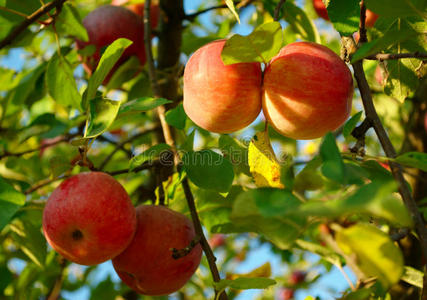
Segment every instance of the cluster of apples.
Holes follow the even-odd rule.
[[[86,265],[95,265],[111,259],[115,270],[123,282],[138,293],[146,295],[164,295],[172,293],[178,290],[188,281],[199,266],[202,253],[199,243],[186,255],[177,259],[173,258],[171,249],[183,249],[189,246],[195,237],[195,231],[191,221],[187,217],[164,206],[142,205],[134,208],[127,193],[120,183],[108,174],[101,172],[85,172],[71,177],[62,182],[52,193],[48,200],[43,213],[43,232],[50,246],[65,258],[76,263]]]
[[[350,112],[353,92],[353,79],[350,71],[344,62],[330,49],[322,45],[310,42],[297,42],[286,45],[266,66],[264,72],[258,62],[225,65],[221,59],[221,52],[227,40],[217,40],[200,48],[190,57],[184,72],[184,96],[183,104],[186,113],[195,124],[209,131],[219,133],[229,133],[242,129],[254,121],[262,109],[267,120],[277,131],[285,136],[296,139],[314,139],[338,128],[347,118]]]

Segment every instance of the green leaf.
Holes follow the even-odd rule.
[[[68,157],[62,156],[54,156],[49,159],[49,167],[51,174],[51,178],[55,178],[62,174],[71,169],[70,160]]]
[[[130,171],[131,171],[137,167],[148,161],[152,161],[156,158],[161,157],[161,154],[165,152],[170,150],[170,146],[166,144],[162,143],[153,146],[146,150],[140,154],[134,157],[130,160],[129,167]]]
[[[358,30],[360,14],[360,9],[359,0],[348,0],[344,1],[338,0],[330,0],[327,9],[328,15],[335,29],[342,35],[346,36],[350,36]]]
[[[97,89],[102,83],[110,71],[119,59],[127,47],[129,47],[133,42],[124,38],[120,38],[115,41],[107,47],[101,58],[95,71],[89,80],[87,90],[84,96],[85,102],[95,98]]]
[[[402,280],[410,284],[419,288],[423,288],[423,281],[424,273],[420,271],[409,266],[405,266],[404,268],[404,272],[401,278],[401,280]]]
[[[81,109],[81,102],[82,98],[77,89],[76,83],[73,74],[72,68],[68,62],[65,58],[61,56],[55,55],[49,62],[46,73],[45,77],[46,83],[47,88],[50,95],[56,102],[66,107],[71,107],[77,109]]]
[[[75,6],[69,3],[65,3],[62,7],[61,12],[56,20],[55,24],[61,33],[61,34],[70,36],[75,37],[81,41],[88,42],[89,38],[86,30],[82,23],[79,13]]]
[[[183,130],[185,128],[185,124],[187,119],[187,115],[186,115],[182,104],[179,104],[178,106],[172,109],[167,111],[165,117],[167,123],[175,128]]]
[[[4,295],[3,292],[6,287],[11,283],[13,279],[13,275],[11,271],[6,267],[8,266],[0,266],[0,294]],[[1,2],[0,4],[1,6]]]
[[[92,138],[96,137],[106,131],[111,125],[114,121],[116,117],[119,110],[120,105],[120,101],[115,101],[108,99],[98,98],[90,100],[89,107],[88,125],[84,137],[85,138]]]
[[[214,282],[214,285],[217,290],[223,290],[227,288],[228,287],[235,289],[241,290],[252,289],[265,289],[272,285],[276,284],[275,280],[263,277],[253,278],[254,277],[250,278],[240,277],[238,278],[233,280],[223,279],[218,282]]]
[[[346,139],[347,138],[351,135],[351,133],[356,126],[359,121],[360,121],[363,111],[359,111],[359,112],[352,116],[345,124],[343,128],[343,135]]]
[[[19,106],[24,104],[36,87],[36,84],[40,77],[43,76],[47,66],[47,63],[43,63],[32,70],[26,75],[21,79],[19,83],[14,90],[11,101],[14,105]]]
[[[282,7],[284,14],[284,18],[289,24],[293,31],[299,34],[303,40],[310,41],[318,43],[321,43],[320,36],[318,32],[316,27],[311,19],[307,16],[306,12],[291,2],[286,2]]]
[[[263,235],[278,247],[282,249],[287,249],[291,247],[296,239],[301,235],[304,230],[306,222],[305,217],[297,216],[293,216],[291,211],[284,211],[283,214],[289,213],[289,215],[273,217],[264,217],[263,214],[268,215],[271,210],[264,207],[262,213],[258,205],[261,205],[260,192],[256,190],[251,190],[240,194],[234,202],[231,215],[232,227],[227,228],[238,232],[245,231],[255,232]],[[285,201],[287,201],[287,195],[281,198],[284,202],[280,206],[288,206],[289,209],[298,205],[292,202],[288,205]],[[276,192],[274,189],[265,189],[263,193],[284,193],[284,190]],[[270,201],[274,198],[269,196],[267,201]],[[274,205],[278,205],[278,201],[275,201]],[[216,228],[218,231],[223,229]]]
[[[108,275],[107,278],[102,281],[94,288],[91,291],[89,300],[96,300],[100,299],[107,300],[114,300],[118,294],[118,292],[115,288],[114,283],[111,279],[110,275]]]
[[[378,53],[385,50],[391,46],[412,38],[418,34],[406,21],[402,20],[396,20],[388,29],[382,36],[367,43],[364,43],[351,57],[351,64],[366,57],[370,55]]]
[[[242,173],[251,176],[249,169],[248,160],[248,149],[241,143],[237,140],[228,135],[222,134],[218,141],[218,146],[222,153],[224,157],[230,160],[234,168],[235,174]]]
[[[234,5],[234,2],[231,0],[225,0],[225,2],[230,11],[231,11],[236,18],[236,21],[237,19],[238,23],[240,23],[240,19],[238,14]]]
[[[425,172],[427,172],[427,153],[417,152],[408,152],[403,154],[396,157],[396,162],[409,167],[417,168]]]
[[[345,168],[338,148],[336,144],[334,136],[329,132],[325,137],[320,147],[320,155],[322,159],[323,163],[321,169],[324,176],[342,184],[346,184]]]
[[[367,7],[374,12],[381,16],[399,18],[403,17],[412,16],[416,16],[423,12],[425,13],[427,6],[427,0],[393,0],[393,5],[390,5],[390,2],[387,0],[366,0],[365,2]]]
[[[384,92],[388,95],[393,97],[403,103],[407,97],[411,96],[416,89],[418,85],[418,77],[414,70],[414,66],[419,66],[419,61],[414,64],[414,60],[408,59],[401,59],[397,60],[392,60],[387,62],[387,66],[388,76]]]
[[[133,55],[118,67],[114,72],[107,84],[106,89],[109,91],[113,89],[117,89],[121,87],[124,83],[134,78],[137,73],[141,70],[141,66],[139,60],[137,56]]]
[[[189,134],[188,134],[185,140],[182,144],[179,149],[188,152],[193,151],[194,146],[195,130],[194,130]]]
[[[234,173],[233,168],[229,160],[225,159],[219,154],[211,150],[204,150],[200,151],[194,152],[193,151],[186,153],[182,158],[185,170],[189,178],[193,183],[201,188],[218,191],[219,192],[228,192],[232,184],[234,177]]]
[[[272,22],[268,23],[265,23],[256,28],[249,36],[243,36],[236,34],[231,37],[225,44],[221,54],[221,58],[225,65],[244,62],[261,62],[266,63],[278,53],[283,44],[283,36],[280,23],[276,22]]]
[[[381,284],[386,289],[393,284],[399,281],[403,273],[403,256],[399,248],[393,242],[388,235],[374,226],[362,223],[341,230],[336,233],[336,240],[338,245],[344,253],[355,257],[355,261],[364,274],[368,276],[376,277]]]
[[[122,117],[131,114],[135,114],[148,111],[153,109],[159,106],[169,103],[173,102],[171,101],[163,98],[143,97],[130,101],[129,101],[121,105],[119,112],[119,117]]]
[[[39,267],[43,268],[46,259],[47,251],[46,241],[40,230],[40,227],[33,224],[26,219],[22,220],[17,218],[10,226],[11,230],[14,234],[14,239],[18,244],[22,251]]]
[[[297,198],[288,190],[277,189],[267,188],[260,188],[252,191],[253,196],[260,213],[264,217],[273,217],[282,215],[287,212],[295,210],[302,202]]]
[[[25,195],[17,191],[10,185],[0,176],[0,231],[8,224],[10,220],[18,210],[22,206],[25,204]]]

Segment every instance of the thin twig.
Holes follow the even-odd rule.
[[[144,170],[145,170],[158,166],[159,166],[163,163],[159,160],[155,160],[153,161],[149,161],[145,162],[141,165],[131,170],[130,168],[115,171],[107,172],[105,172],[109,174],[112,176],[124,174],[131,172],[135,172],[134,173]]]
[[[190,244],[184,248],[181,249],[171,248],[172,256],[174,259],[178,259],[184,257],[190,253],[194,247],[200,243],[200,237],[196,235],[196,237],[195,238],[191,240]]]
[[[20,152],[16,152],[14,153],[6,151],[4,153],[0,155],[0,159],[7,157],[17,157],[34,152],[36,152],[55,145],[63,142],[67,142],[71,140],[74,137],[78,135],[76,134],[74,135],[68,135],[58,140],[54,141],[44,144],[39,147],[33,149],[27,150]]]
[[[218,5],[210,7],[207,8],[196,12],[191,14],[188,14],[183,18],[190,21],[192,21],[199,16],[207,12],[218,9],[224,9],[228,8],[226,4],[222,4],[224,5]]]
[[[381,61],[388,60],[394,60],[406,58],[414,58],[418,59],[425,60],[427,59],[427,53],[414,52],[412,53],[380,53],[372,55],[365,57],[365,59],[370,60],[377,60]]]
[[[33,23],[37,21],[40,17],[49,12],[52,8],[60,9],[66,0],[54,0],[41,7],[36,11],[29,16],[22,22],[11,31],[0,43],[0,49],[1,49],[9,45],[27,28]]]
[[[153,126],[142,131],[124,140],[119,143],[117,143],[115,148],[103,161],[98,168],[99,170],[103,170],[108,163],[112,158],[117,151],[121,149],[126,152],[128,153],[128,151],[124,148],[124,144],[125,145],[140,137],[150,133],[154,131],[159,128],[157,126]],[[107,139],[109,138],[105,138],[107,142],[111,142]]]
[[[360,2],[361,7],[360,14],[359,33],[359,39],[358,44],[362,44],[367,42],[367,33],[365,25],[366,17],[366,7],[364,4],[364,0],[361,0],[361,4]]]
[[[274,11],[274,21],[279,21],[280,13],[280,11],[283,5],[286,1],[287,0],[280,0],[276,7]]]

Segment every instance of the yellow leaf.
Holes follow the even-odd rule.
[[[284,186],[281,182],[280,167],[269,141],[268,133],[264,132],[258,132],[251,141],[249,145],[248,152],[248,160],[250,171],[253,176],[255,183],[257,187],[267,187],[284,188]]]
[[[244,277],[245,278],[252,278],[265,277],[267,278],[271,276],[271,266],[269,262],[268,262],[248,273],[242,274],[233,274],[229,276],[228,275],[228,279],[234,280],[238,278]]]

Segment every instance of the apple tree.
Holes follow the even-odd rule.
[[[427,78],[427,0],[255,0],[230,1],[136,0],[0,0],[0,299],[324,299],[427,299]],[[71,229],[70,220],[81,226]],[[126,231],[126,237],[120,237],[120,228]],[[336,284],[338,277],[346,284]],[[331,290],[321,291],[324,284]]]

